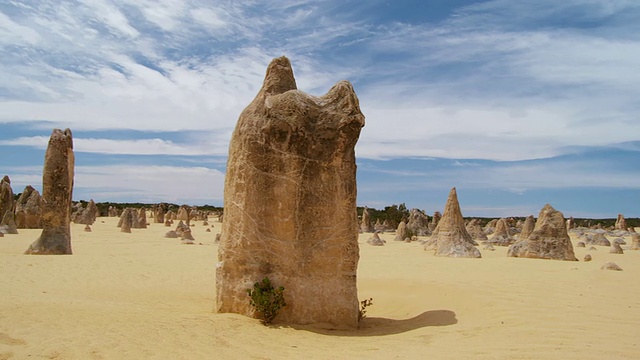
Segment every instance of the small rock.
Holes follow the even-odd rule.
[[[495,251],[495,249],[493,245],[491,244],[486,244],[483,248],[483,250]]]
[[[610,249],[609,253],[614,254],[622,254],[624,253],[619,243],[614,241],[611,246]]]
[[[590,254],[586,254],[584,257],[584,261],[587,262],[591,261],[592,259],[591,255]]]
[[[623,269],[613,262],[608,262],[601,266],[601,270],[609,270],[622,271]]]
[[[585,243],[581,241],[582,242],[578,242],[576,245],[576,247],[586,247],[586,244]]]

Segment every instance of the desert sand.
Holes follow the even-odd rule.
[[[41,230],[20,229],[18,235],[5,235],[0,241],[0,359],[329,359],[342,358],[383,359],[398,358],[465,359],[640,359],[640,312],[640,251],[625,251],[624,255],[610,254],[608,247],[597,247],[597,251],[574,247],[578,260],[588,253],[594,258],[590,263],[506,257],[507,247],[496,247],[496,251],[482,251],[482,259],[435,257],[418,243],[395,242],[393,233],[381,234],[387,243],[379,248],[365,243],[370,234],[360,235],[360,259],[358,271],[358,297],[373,299],[359,330],[333,330],[323,326],[264,326],[257,320],[234,314],[215,314],[214,309],[217,250],[214,239],[222,224],[215,222],[211,233],[198,221],[192,229],[197,245],[181,245],[179,239],[164,239],[163,234],[170,229],[154,222],[148,229],[133,229],[131,234],[122,233],[116,226],[117,218],[98,218],[91,232],[84,232],[82,224],[72,224],[73,255],[22,255],[28,246],[40,235]],[[599,267],[607,261],[615,261],[624,271],[604,271]]]

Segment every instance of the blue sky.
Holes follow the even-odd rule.
[[[30,185],[40,189],[44,150],[52,128],[72,128],[76,155],[75,200],[160,202],[221,205],[228,140],[242,109],[252,100],[261,85],[268,62],[281,54],[291,58],[299,89],[319,96],[341,79],[352,81],[367,121],[357,146],[359,204],[378,208],[402,202],[429,212],[442,209],[450,188],[456,185],[464,216],[500,216],[536,214],[548,202],[568,216],[589,217],[640,217],[640,21],[640,1],[616,0],[366,1],[334,0],[231,1],[144,0],[0,1],[0,173],[10,175],[15,193]]]

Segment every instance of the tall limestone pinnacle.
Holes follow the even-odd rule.
[[[466,229],[464,219],[459,204],[456,189],[454,186],[450,191],[444,211],[435,231],[436,241],[435,256],[456,257],[477,258],[481,258],[481,253],[475,246],[471,236]]]
[[[42,215],[42,224],[43,230],[39,238],[29,246],[24,254],[72,254],[70,228],[72,195],[74,176],[74,161],[73,142],[71,130],[54,129],[51,135],[45,157],[43,172]]]
[[[356,169],[354,148],[364,122],[357,97],[349,81],[339,81],[325,96],[315,97],[298,90],[289,59],[280,56],[269,64],[263,85],[255,98],[241,113],[230,143],[224,194],[224,215],[216,275],[217,311],[238,313],[253,316],[246,290],[267,276],[275,286],[285,286],[286,305],[274,321],[293,324],[324,323],[352,327],[357,326],[359,307],[356,284],[356,274],[359,257],[356,203]]]

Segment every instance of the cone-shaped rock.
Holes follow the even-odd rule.
[[[370,215],[368,209],[368,207],[364,207],[362,215],[361,223],[360,228],[360,232],[364,233],[367,232],[373,232],[374,228],[371,223]]]
[[[28,229],[41,228],[42,206],[41,196],[39,192],[28,184],[16,202],[15,219],[17,228],[21,229],[26,228]]]
[[[471,236],[473,240],[486,240],[488,239],[482,228],[478,219],[472,219],[466,226],[467,231]]]
[[[495,245],[502,246],[508,246],[514,243],[515,240],[511,237],[510,231],[507,222],[503,217],[497,221],[496,225],[495,230],[492,237],[487,242]]]
[[[518,240],[523,240],[528,238],[529,236],[533,231],[535,227],[535,220],[533,216],[534,215],[529,215],[525,220],[524,224],[523,224],[521,232],[518,235]]]
[[[511,257],[520,257],[561,260],[573,261],[577,261],[570,238],[567,232],[564,216],[561,212],[554,209],[551,205],[547,204],[541,210],[533,231],[526,239],[520,240],[509,247],[507,255]]]
[[[167,207],[168,206],[164,203],[158,203],[154,208],[154,222],[157,223],[164,223],[165,221],[165,214]]]
[[[275,286],[284,286],[286,305],[274,321],[288,323],[325,323],[353,327],[357,327],[359,307],[356,284],[356,272],[359,258],[356,203],[356,169],[354,149],[364,122],[357,97],[350,83],[343,81],[337,83],[325,96],[315,97],[297,90],[290,62],[285,56],[273,60],[268,68],[264,83],[256,97],[240,116],[230,143],[224,194],[224,215],[216,275],[217,311],[254,315],[245,291],[267,276]]]
[[[435,255],[439,256],[454,257],[478,258],[482,257],[480,251],[473,245],[473,241],[470,234],[466,230],[464,221],[459,204],[456,189],[455,187],[450,191],[443,215],[439,222],[433,236],[435,241]]]
[[[398,226],[396,231],[396,235],[394,239],[394,241],[404,241],[404,239],[408,237],[408,232],[406,227],[406,223],[403,221],[401,221]]]
[[[422,236],[426,236],[431,235],[431,231],[429,228],[429,219],[427,215],[422,211],[416,208],[415,208],[410,211],[409,219],[406,225],[409,232],[413,235]]]
[[[615,223],[614,228],[618,230],[622,230],[627,231],[627,228],[626,221],[623,214],[618,214],[617,219]]]
[[[99,213],[99,209],[92,198],[87,205],[87,207],[77,214],[75,218],[73,219],[74,223],[79,224],[92,225],[95,221]]]
[[[8,234],[18,234],[17,225],[16,225],[13,212],[9,210],[7,210],[4,214],[0,221],[0,230]]]
[[[72,132],[68,129],[62,130],[54,129],[51,135],[45,157],[43,172],[42,215],[42,224],[43,230],[39,238],[26,250],[25,254],[72,254],[70,230],[70,222],[74,173],[74,160]]]
[[[0,217],[3,217],[6,212],[9,211],[14,212],[14,194],[11,186],[11,182],[9,176],[5,175],[0,181]]]
[[[376,246],[384,246],[385,241],[380,238],[378,233],[376,231],[366,242],[371,245]]]
[[[632,233],[631,236],[631,244],[629,248],[629,250],[640,250],[640,234],[636,233]]]

